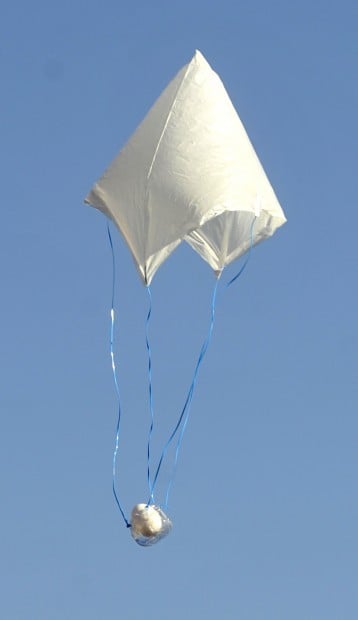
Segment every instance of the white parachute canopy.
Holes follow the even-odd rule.
[[[218,273],[230,262],[242,254],[253,244],[272,235],[286,220],[282,210],[238,116],[221,81],[200,52],[196,51],[190,63],[183,67],[166,88],[120,153],[87,195],[85,202],[99,209],[112,219],[123,235],[131,251],[144,284],[149,285],[156,270],[182,240],[186,240]],[[254,217],[256,226],[251,227]]]

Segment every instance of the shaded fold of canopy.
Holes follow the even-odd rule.
[[[286,220],[278,215],[269,214],[265,211],[256,214],[248,211],[227,211],[205,223],[202,227],[189,234],[185,239],[190,246],[210,265],[217,275],[230,263],[241,256],[251,247],[271,236]]]

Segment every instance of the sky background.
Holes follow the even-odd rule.
[[[358,8],[353,0],[290,3],[285,1],[149,2],[13,1],[2,6],[0,23],[1,215],[0,240],[1,307],[0,442],[1,524],[0,569],[1,577],[0,616],[6,620],[198,619],[287,620],[356,620],[358,616],[358,581],[357,252],[357,89]],[[125,528],[111,494],[111,471],[117,408],[109,357],[109,314],[111,291],[111,259],[104,215],[83,204],[84,196],[137,126],[169,80],[199,48],[223,80],[286,213],[288,223],[269,240],[254,249],[245,274],[229,289],[220,288],[214,337],[199,378],[169,508],[174,527],[170,536],[149,550],[138,547]],[[157,428],[153,448],[158,451],[182,406],[208,322],[213,275],[209,267],[184,245],[175,251],[154,277],[151,335]],[[114,233],[117,262],[117,358],[123,402],[123,420],[119,460],[119,486],[126,511],[147,498],[145,449],[149,421],[144,330],[148,299],[124,242]],[[239,270],[236,262],[223,277],[227,279]]]

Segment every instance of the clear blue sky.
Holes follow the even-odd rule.
[[[1,482],[0,615],[5,620],[123,620],[192,618],[210,620],[356,620],[358,616],[358,583],[357,251],[357,93],[358,11],[355,0],[291,3],[280,1],[165,2],[15,1],[4,6],[0,25],[1,125],[1,389],[0,478]],[[124,527],[111,495],[111,464],[116,418],[116,405],[108,350],[111,262],[104,216],[81,203],[86,192],[124,143],[172,76],[189,60],[198,47],[223,80],[253,142],[289,220],[274,237],[256,248],[241,280],[220,296],[213,342],[201,373],[170,504],[174,528],[170,536],[152,549],[138,548]],[[173,254],[154,279],[152,341],[158,427],[165,432],[180,409],[207,325],[212,272],[191,250],[183,247]],[[144,326],[148,299],[126,248],[117,234],[118,284],[118,349],[124,412],[119,468],[125,509],[146,498],[145,443],[148,419]]]

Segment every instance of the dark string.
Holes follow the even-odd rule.
[[[253,245],[254,231],[254,226],[256,219],[257,216],[255,215],[250,227],[250,244],[248,252],[245,260],[238,273],[226,284],[226,288],[227,288],[232,284],[240,277],[247,265],[250,258]]]
[[[150,475],[151,453],[151,442],[154,424],[154,410],[153,401],[152,378],[152,357],[149,339],[149,324],[152,311],[152,299],[150,287],[148,284],[147,289],[149,300],[149,307],[146,322],[146,328],[145,332],[146,336],[146,345],[148,357],[148,381],[149,393],[150,415],[150,426],[148,434],[147,447],[147,476],[150,498],[147,505],[154,503],[154,491]]]

